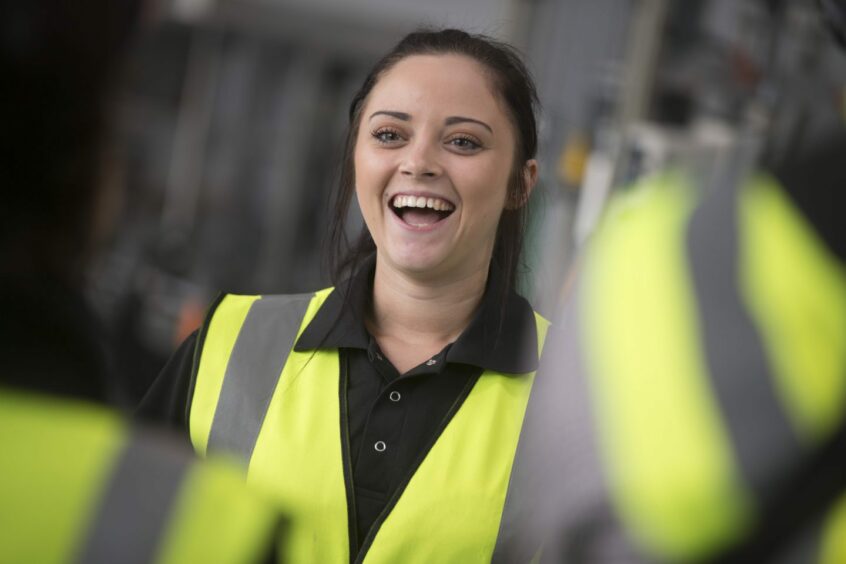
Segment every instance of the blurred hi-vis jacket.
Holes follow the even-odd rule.
[[[279,535],[279,520],[270,506],[245,488],[241,474],[227,467],[195,460],[190,452],[155,435],[131,430],[117,414],[92,404],[2,389],[0,399],[0,563],[169,563],[212,562],[239,564],[266,562],[273,554]]]
[[[700,561],[715,558],[752,538],[775,517],[784,526],[783,545],[764,561],[846,563],[846,497],[836,488],[815,516],[791,511],[791,505],[772,515],[773,500],[790,498],[791,480],[814,453],[843,431],[846,402],[846,270],[773,177],[753,174],[740,183],[728,173],[698,184],[694,176],[678,172],[652,177],[613,202],[590,244],[562,319],[555,320],[528,410],[527,435],[517,455],[533,462],[512,478],[520,484],[537,488],[529,506],[517,511],[524,523],[523,538],[546,533],[544,560],[581,562],[664,561]],[[516,545],[512,557],[529,558],[530,548]]]

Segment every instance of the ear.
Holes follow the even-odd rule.
[[[522,172],[523,178],[523,184],[524,190],[518,194],[510,194],[507,199],[504,209],[511,210],[515,210],[521,208],[527,203],[532,192],[536,184],[538,176],[538,165],[536,159],[530,159],[524,164]]]

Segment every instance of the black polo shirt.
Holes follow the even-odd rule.
[[[370,307],[375,259],[371,258],[359,269],[358,273],[331,293],[295,345],[294,350],[339,349],[342,391],[342,443],[345,451],[346,477],[354,485],[348,493],[351,509],[350,521],[357,525],[350,529],[352,550],[356,551],[369,530],[386,508],[391,506],[485,369],[517,374],[533,371],[537,368],[537,339],[534,313],[526,300],[512,291],[503,292],[502,277],[496,267],[491,269],[484,297],[470,324],[456,341],[408,372],[401,374],[381,352],[375,340],[365,329],[364,318]],[[195,334],[188,339],[171,359],[143,401],[140,410],[141,417],[181,427],[187,432],[188,392],[191,387]]]

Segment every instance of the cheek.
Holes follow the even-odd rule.
[[[355,175],[355,192],[360,210],[369,230],[373,233],[380,220],[380,215],[382,211],[382,197],[384,185],[384,175],[380,169],[378,161],[374,160],[372,155],[368,155],[366,151],[357,151],[354,157]]]
[[[362,212],[367,215],[371,196],[373,182],[371,176],[370,171],[366,163],[362,159],[357,157],[354,162],[355,168],[354,180],[355,192]]]
[[[507,189],[510,171],[499,162],[492,162],[490,166],[482,169],[477,169],[472,182],[467,184],[468,189],[465,199],[465,204],[474,211],[468,218],[471,224],[475,225],[479,236],[486,239],[494,236],[506,203]]]
[[[502,210],[506,201],[509,172],[500,162],[491,162],[483,167],[475,167],[464,171],[465,185],[466,189],[462,199],[480,211],[480,217],[488,218],[491,214],[498,217]]]
[[[385,172],[385,168],[384,163],[366,150],[363,150],[356,153],[354,160],[355,180],[356,191],[363,197],[371,196],[375,193],[380,192],[383,187]]]
[[[502,207],[498,207],[490,206],[485,212],[484,216],[480,222],[484,227],[484,233],[485,237],[492,237],[496,232],[502,213]]]

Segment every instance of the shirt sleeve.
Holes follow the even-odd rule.
[[[178,431],[188,438],[188,401],[193,378],[193,359],[199,332],[194,331],[180,346],[170,358],[141,401],[136,411],[136,417],[141,421],[168,428]]]

